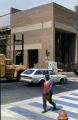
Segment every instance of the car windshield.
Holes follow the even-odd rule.
[[[24,74],[31,74],[35,71],[33,70],[27,70],[22,73]]]

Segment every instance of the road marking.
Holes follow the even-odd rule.
[[[78,119],[78,113],[71,112],[67,110],[66,111],[67,115],[75,119]],[[33,105],[33,106],[42,108],[42,104],[37,102],[33,102],[29,104],[32,105]],[[62,108],[58,108],[53,112],[59,113],[61,109]],[[53,111],[53,107],[47,106],[48,112],[49,110]]]
[[[70,95],[78,96],[78,94],[73,93]]]
[[[74,98],[66,96],[60,96],[60,98],[64,98],[70,100],[78,101],[78,98]]]
[[[53,108],[47,101],[47,110],[49,111],[44,114],[41,113],[43,109],[42,97],[37,97],[35,98],[22,101],[9,104],[3,105],[2,106],[2,113],[4,113],[4,115],[8,113],[10,117],[11,112],[13,116],[14,112],[15,114],[15,120],[17,117],[17,120],[19,120],[18,117],[21,118],[22,118],[22,120],[26,118],[26,120],[41,120],[39,119],[48,120],[56,120],[58,116],[59,113],[62,109],[65,110],[68,116],[69,120],[78,120],[78,100],[77,102],[78,98],[78,90],[73,90],[75,91],[70,91],[61,93],[59,94],[53,95],[53,98],[55,99],[53,99],[56,103],[57,108],[54,112],[53,109]],[[20,116],[22,117],[19,117]]]
[[[24,115],[22,116],[27,117],[31,120],[54,120],[54,119],[46,117],[43,115],[39,115],[37,112],[35,115],[35,112],[30,111],[26,109],[24,109],[20,107],[16,106],[17,107],[12,107],[8,109],[19,114]]]
[[[68,106],[74,108],[78,108],[78,104],[71,103],[60,100],[54,100],[54,102],[62,105]]]

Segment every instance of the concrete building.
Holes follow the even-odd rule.
[[[23,11],[22,11],[15,9],[12,8],[11,11],[11,56],[15,64],[22,64],[26,65],[27,69],[29,67],[34,67],[45,68],[46,66],[46,60],[55,61],[59,64],[58,65],[67,70],[70,68],[70,64],[73,62],[78,62],[78,7],[77,5],[75,11],[70,10],[66,8],[55,3],[50,3],[45,5],[44,5],[27,10]]]

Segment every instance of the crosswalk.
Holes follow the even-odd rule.
[[[78,90],[74,90],[74,91],[65,92],[55,95],[53,95],[53,100],[56,104],[57,108],[56,110],[53,110],[53,108],[47,101],[47,112],[44,114],[41,113],[43,109],[42,98],[43,97],[39,97],[35,98],[22,101],[9,104],[4,105],[0,106],[2,107],[1,114],[2,112],[2,118],[4,117],[4,114],[6,119],[6,117],[8,114],[11,120],[57,120],[57,118],[59,114],[59,113],[61,110],[65,110],[69,119],[70,120],[78,120]],[[5,120],[5,119],[1,119],[1,120]]]

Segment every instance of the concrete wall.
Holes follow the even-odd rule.
[[[78,15],[77,17],[77,26],[76,30],[77,28],[76,40],[76,50],[75,57],[75,61],[78,62]]]
[[[78,62],[78,18],[75,12],[72,11],[68,9],[54,3],[50,3],[50,4],[43,5],[38,7],[23,11],[21,11],[11,15],[11,46],[12,58],[13,56],[13,34],[16,34],[17,39],[21,39],[22,32],[24,35],[24,63],[27,67],[28,61],[28,50],[33,49],[38,49],[39,51],[39,63],[35,66],[40,67],[45,67],[46,48],[50,53],[50,55],[49,59],[51,60],[55,60],[55,31],[57,28],[60,32],[60,30],[64,32],[68,32],[76,35],[76,38],[75,61]],[[77,18],[77,28],[74,28],[74,18]],[[16,49],[20,48],[19,47],[18,45]]]
[[[77,13],[78,9],[78,6],[76,6],[76,11],[72,11],[66,8],[61,6],[54,3],[54,13],[55,17],[54,15],[55,19],[54,17],[55,21],[55,26],[56,30],[64,32],[67,32],[71,34],[71,37],[73,33],[76,37],[72,38],[74,39],[73,43],[74,41],[74,45],[72,42],[73,47],[72,45],[72,50],[70,54],[71,58],[72,56],[71,55],[75,56],[75,59],[74,57],[75,61],[73,62],[78,62],[78,11]],[[74,25],[75,23],[76,25],[77,26]],[[74,52],[75,49],[75,54]]]
[[[53,18],[52,17],[53,11],[52,13],[52,8],[53,4],[47,4],[49,5],[44,5],[39,7],[33,8],[29,10],[22,11],[14,14],[12,14],[11,19],[11,26],[12,42],[11,48],[12,50],[12,54],[13,52],[13,35],[15,32],[17,39],[21,39],[22,32],[24,35],[24,64],[27,65],[28,61],[27,55],[28,50],[34,49],[38,49],[39,51],[39,62],[37,66],[40,67],[44,67],[45,65],[46,49],[49,49],[47,50],[51,53],[50,56],[51,61],[53,58],[54,53],[52,52],[53,48],[52,49],[53,43],[52,45],[53,40],[52,36],[52,32],[53,28],[52,30],[53,25],[52,20]]]
[[[55,27],[63,30],[66,31],[74,33],[76,33],[76,31],[74,27],[74,24],[75,12],[72,11],[59,5],[55,4],[54,3],[54,7],[55,21]]]

